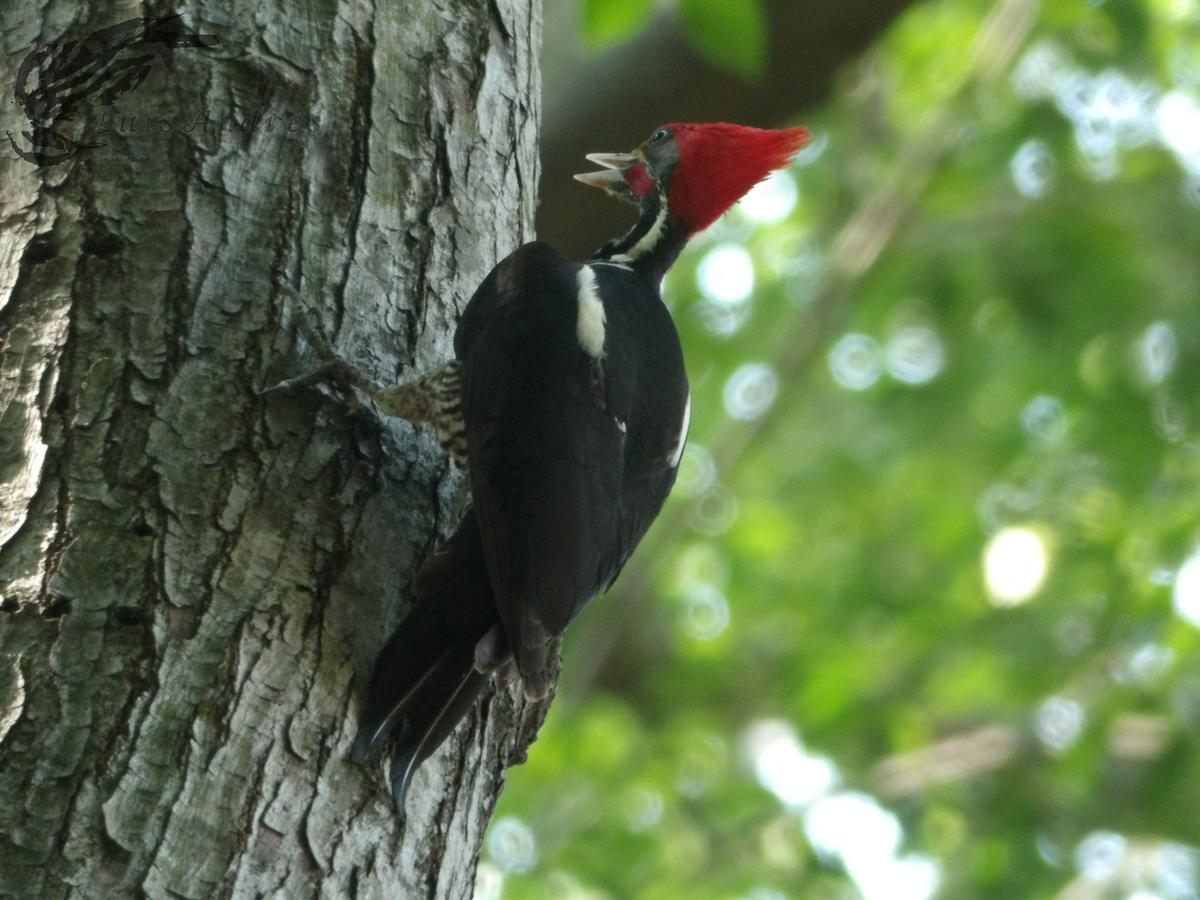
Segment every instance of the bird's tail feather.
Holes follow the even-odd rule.
[[[471,709],[489,679],[475,669],[476,645],[498,621],[483,555],[481,538],[472,509],[468,509],[454,534],[424,564],[414,580],[415,605],[380,653],[352,752],[352,759],[367,766],[377,764],[390,737],[396,735],[392,748],[391,779],[397,808],[403,816],[404,799],[416,768],[435,751]]]
[[[398,748],[392,757],[390,772],[393,797],[398,813],[403,816],[406,795],[416,769],[450,734],[458,723],[471,709],[487,682],[488,676],[481,674],[472,667],[462,678],[437,711],[419,739],[412,743],[405,742],[402,749]]]
[[[402,724],[406,716],[411,717],[430,705],[430,697],[438,694],[438,682],[448,677],[453,678],[456,646],[448,646],[430,661],[428,668],[419,674],[414,682],[393,695],[392,689],[383,687],[381,681],[396,686],[396,679],[387,677],[390,673],[383,671],[387,661],[381,658],[368,705],[361,715],[353,752],[355,760],[363,764],[376,764],[386,739],[396,727]],[[411,661],[416,654],[403,652],[413,648],[392,646],[393,640],[383,653],[393,659],[398,652]]]

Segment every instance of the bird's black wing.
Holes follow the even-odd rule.
[[[631,400],[628,390],[611,392],[609,361],[586,353],[578,335],[579,266],[543,243],[531,243],[519,249],[496,267],[471,299],[456,335],[456,352],[462,362],[463,400],[471,485],[495,601],[529,694],[537,695],[544,678],[547,639],[560,633],[583,605],[608,583],[606,564],[616,532],[624,467],[625,425]]]
[[[600,565],[605,574],[602,590],[610,586],[658,514],[674,484],[689,424],[690,399],[682,349],[674,322],[659,293],[658,286],[637,273],[620,266],[598,264],[593,266],[606,301],[607,325],[610,342],[608,390],[613,403],[624,404],[626,430],[620,496],[614,534]]]

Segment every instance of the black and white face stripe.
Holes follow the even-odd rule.
[[[609,242],[594,256],[594,261],[625,265],[631,264],[641,259],[652,256],[662,244],[667,232],[667,225],[669,214],[669,207],[664,193],[659,193],[643,200],[641,217],[632,229],[620,239]]]
[[[647,253],[652,252],[663,236],[669,208],[664,200],[660,205],[658,213],[650,228],[626,253],[631,260],[635,260]]]

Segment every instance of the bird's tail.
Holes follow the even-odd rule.
[[[388,641],[378,659],[352,753],[355,760],[368,766],[377,763],[390,736],[395,735],[391,756],[390,778],[397,811],[403,816],[405,797],[417,767],[437,749],[474,705],[490,677],[476,670],[476,648],[482,638],[499,623],[483,556],[482,541],[473,510],[468,508],[454,534],[425,562],[414,580],[415,606]]]

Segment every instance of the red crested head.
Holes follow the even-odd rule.
[[[631,153],[593,153],[586,156],[603,170],[576,175],[577,179],[639,206],[639,222],[624,236],[604,244],[592,258],[616,260],[639,267],[650,276],[661,280],[691,236],[705,229],[773,171],[785,168],[811,135],[803,128],[767,130],[728,124],[679,124],[662,126]]]
[[[689,235],[704,230],[771,172],[787,167],[795,153],[806,143],[811,134],[804,128],[768,130],[722,123],[704,124],[679,123],[663,126],[632,153],[591,154],[586,158],[604,167],[604,171],[576,175],[577,180],[604,189],[616,197],[638,203],[655,194],[667,184],[667,200],[674,219]]]
[[[786,168],[795,154],[809,139],[810,133],[804,128],[768,130],[722,123],[704,124],[681,124],[666,125],[673,133],[679,157],[670,177],[668,202],[671,209],[692,233],[704,230],[773,171]]]

